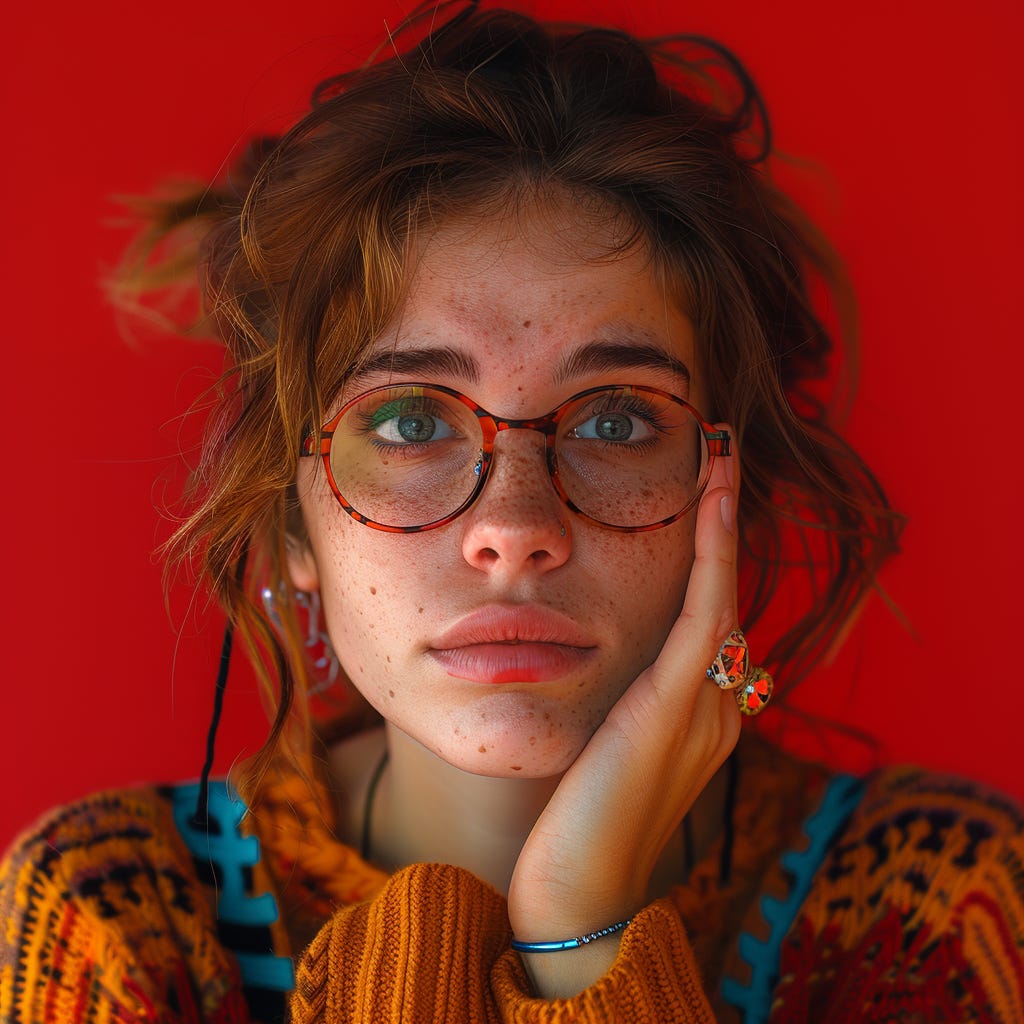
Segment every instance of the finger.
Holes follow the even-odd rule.
[[[709,665],[729,632],[738,626],[737,577],[738,532],[737,517],[740,476],[738,450],[733,442],[731,455],[715,458],[708,487],[703,494],[697,511],[694,542],[694,558],[681,614],[662,652],[678,677],[680,670],[694,672]],[[716,429],[729,430],[728,424],[719,423]]]
[[[738,450],[733,440],[730,455],[714,458],[709,484],[699,503],[695,532],[695,556],[684,604],[684,614],[704,609],[711,613],[736,612],[736,571],[738,547],[737,511],[740,486],[740,471]],[[715,429],[732,432],[728,424],[718,422]],[[736,625],[734,620],[726,628],[725,633]]]

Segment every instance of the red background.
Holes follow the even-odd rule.
[[[364,56],[403,12],[393,0],[373,0],[353,13],[335,0],[289,5],[183,0],[148,15],[135,3],[20,5],[8,15],[2,84],[6,134],[0,168],[3,202],[5,526],[3,733],[0,756],[0,845],[46,807],[103,786],[194,776],[200,767],[219,642],[216,617],[187,613],[188,594],[176,594],[167,615],[154,548],[167,531],[154,510],[182,439],[179,415],[210,377],[218,355],[207,347],[143,331],[127,342],[97,285],[126,240],[113,195],[145,193],[167,176],[211,177],[240,137],[277,126],[301,109],[313,81]],[[619,24],[642,33],[683,30],[713,34],[740,53],[766,92],[781,148],[811,163],[786,175],[846,256],[862,301],[865,366],[850,433],[909,518],[903,554],[884,573],[883,584],[910,627],[874,598],[841,656],[802,687],[794,702],[836,716],[879,736],[885,760],[908,760],[986,780],[1024,798],[1016,740],[1021,683],[1017,642],[1022,560],[1017,534],[1022,494],[1016,408],[1021,368],[1017,245],[1021,227],[1020,18],[1013,0],[822,3],[818,0],[692,0],[688,3],[557,0],[545,14]],[[264,725],[251,681],[235,666],[218,753],[219,770],[258,747]]]

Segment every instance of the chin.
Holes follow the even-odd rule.
[[[472,774],[497,778],[539,779],[560,776],[571,766],[589,741],[594,729],[569,726],[539,712],[516,717],[512,722],[502,716],[489,717],[487,722],[474,721],[472,729],[457,726],[443,742],[430,744],[436,754],[453,766]]]

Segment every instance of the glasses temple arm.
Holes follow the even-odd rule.
[[[731,455],[731,436],[729,432],[725,430],[705,430],[704,433],[708,444],[709,454],[714,457],[727,457]]]

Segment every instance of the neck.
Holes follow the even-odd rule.
[[[388,762],[371,801],[370,857],[377,863],[392,870],[411,863],[436,862],[461,865],[505,895],[521,849],[561,778],[507,779],[475,775],[454,767],[389,723],[386,727]],[[668,842],[652,879],[648,897],[654,899],[685,879],[690,855],[699,862],[721,833],[726,804],[726,770],[716,773],[688,815],[692,850],[686,848],[681,830]]]
[[[371,854],[377,862],[392,868],[416,862],[442,862],[462,866],[506,894],[512,873],[525,841],[561,778],[509,779],[475,775],[454,767],[389,723],[386,728],[389,761],[373,800]]]

